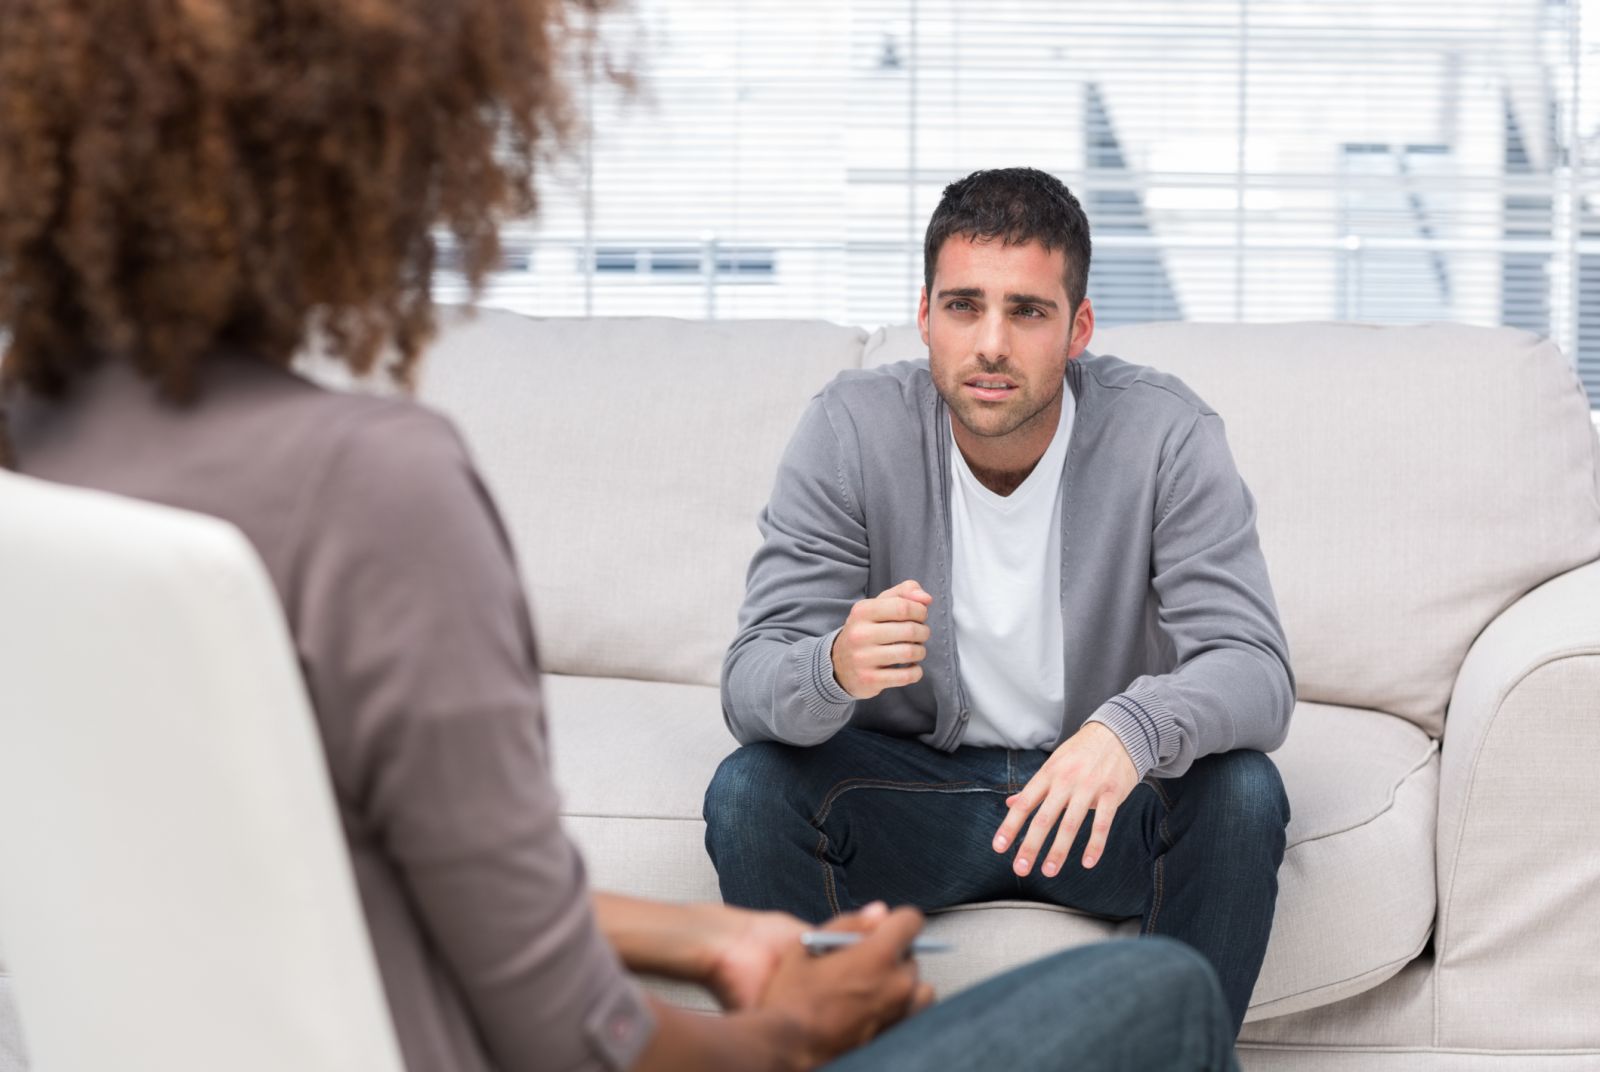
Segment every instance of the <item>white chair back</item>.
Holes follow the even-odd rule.
[[[0,472],[0,932],[31,1064],[39,1072],[399,1072],[402,1064],[358,899],[318,736],[279,603],[256,553],[236,529],[216,519]]]

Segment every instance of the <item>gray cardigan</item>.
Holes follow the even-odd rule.
[[[1066,699],[1061,741],[1090,720],[1104,722],[1124,743],[1140,775],[1178,776],[1199,756],[1240,748],[1269,751],[1283,742],[1295,698],[1288,653],[1255,527],[1255,502],[1233,463],[1220,417],[1175,377],[1111,357],[1086,354],[1068,364],[1067,382],[1078,402],[1063,475],[1061,599],[1064,631]],[[770,501],[757,521],[764,541],[752,561],[735,638],[723,663],[722,698],[725,720],[741,743],[767,739],[802,745],[820,744],[846,724],[919,740],[947,752],[960,744],[969,716],[952,621],[949,415],[923,360],[842,373],[812,400],[784,454]],[[923,680],[854,702],[832,677],[831,645],[853,602],[912,578],[933,596]]]

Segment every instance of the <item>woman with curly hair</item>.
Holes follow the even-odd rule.
[[[810,1068],[870,1041],[845,1060],[863,1067],[955,1067],[962,1053],[1019,1067],[1090,1066],[1096,1049],[1156,1068],[1186,1045],[1189,1065],[1221,1066],[1231,1052],[1215,984],[1196,955],[1158,943],[1132,943],[1044,960],[883,1032],[932,1000],[905,954],[922,917],[876,905],[829,925],[864,933],[857,947],[817,959],[802,952],[799,920],[717,906],[671,906],[587,893],[578,856],[561,830],[549,773],[532,628],[507,539],[461,442],[447,420],[410,402],[324,391],[289,368],[313,338],[358,375],[382,369],[405,386],[432,331],[436,228],[448,233],[475,288],[497,261],[499,223],[534,211],[534,172],[571,126],[560,68],[565,49],[591,31],[597,0],[0,0],[0,335],[10,336],[0,376],[0,463],[21,473],[186,508],[232,521],[260,553],[283,604],[314,708],[374,950],[405,1063],[412,1072],[594,1068]],[[643,996],[624,966],[703,982],[734,1011],[716,1019],[685,1013]],[[1062,1015],[1113,975],[1141,1001],[1099,1001],[1088,1018]]]

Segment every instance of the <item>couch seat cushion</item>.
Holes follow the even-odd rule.
[[[1412,725],[1381,712],[1303,703],[1296,710],[1288,741],[1273,757],[1283,774],[1292,811],[1273,935],[1252,1006],[1252,1020],[1314,1007],[1375,987],[1416,956],[1428,938],[1435,912],[1434,853],[1438,768],[1436,744]],[[717,898],[716,877],[703,848],[702,796],[716,766],[735,745],[722,724],[717,690],[700,686],[550,675],[545,680],[557,775],[569,830],[584,852],[595,887],[684,901]],[[1050,950],[1131,928],[1051,908],[1002,903],[943,912],[929,927],[960,944],[958,955],[929,959],[924,971],[946,993]]]
[[[1280,1015],[1349,997],[1384,982],[1420,953],[1431,933],[1437,902],[1434,860],[1439,771],[1438,745],[1409,722],[1377,711],[1299,703],[1285,745],[1272,755],[1284,778],[1292,812],[1272,938],[1252,1003],[1251,1019]]]

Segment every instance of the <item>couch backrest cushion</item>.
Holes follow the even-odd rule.
[[[456,418],[509,526],[533,605],[544,668],[560,673],[714,684],[734,628],[747,566],[759,542],[756,518],[770,493],[779,458],[807,401],[841,369],[858,366],[865,331],[813,321],[694,321],[663,319],[536,319],[485,309],[471,318],[451,320],[421,367],[420,397]]]
[[[1520,331],[1437,324],[1413,327],[1304,323],[1272,325],[1153,324],[1099,330],[1090,348],[1178,375],[1223,416],[1240,471],[1258,500],[1260,534],[1289,641],[1301,700],[1391,711],[1437,736],[1457,671],[1473,638],[1514,599],[1554,575],[1600,556],[1600,450],[1582,389],[1570,363],[1551,342]],[[869,339],[863,362],[871,365],[926,354],[914,328],[892,328]]]

